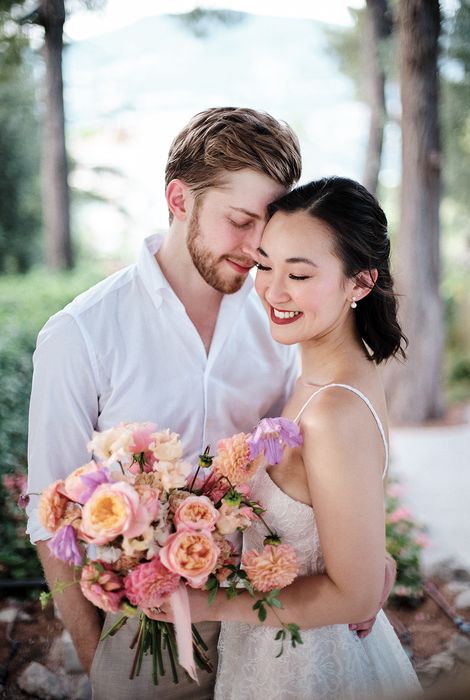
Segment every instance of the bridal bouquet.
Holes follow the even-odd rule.
[[[174,681],[178,683],[177,662],[197,681],[195,664],[208,671],[213,670],[205,653],[208,649],[191,621],[187,587],[207,589],[210,601],[223,583],[229,597],[234,597],[241,583],[257,599],[253,606],[262,621],[266,616],[266,607],[282,608],[277,596],[280,588],[292,582],[297,574],[297,562],[292,548],[281,544],[278,536],[269,529],[263,552],[246,552],[240,563],[237,551],[228,536],[249,526],[254,519],[262,519],[263,507],[250,499],[248,482],[265,459],[271,464],[278,462],[285,447],[299,445],[301,440],[297,426],[285,418],[263,419],[251,434],[242,433],[220,441],[215,457],[209,456],[209,448],[201,455],[195,474],[192,465],[182,458],[183,451],[179,436],[168,429],[160,430],[153,423],[126,423],[94,435],[88,446],[94,458],[64,479],[52,483],[39,497],[39,515],[41,522],[53,535],[48,545],[52,555],[76,567],[77,580],[85,597],[105,612],[120,613],[120,617],[101,637],[115,634],[130,617],[139,616],[138,632],[132,646],[136,650],[130,674],[131,678],[139,674],[144,654],[151,653],[153,682],[158,685],[158,676],[165,674],[162,650],[167,650]],[[174,625],[154,620],[149,616],[165,604],[172,606]],[[301,642],[296,626],[282,624],[278,637],[282,642],[290,631],[292,643]],[[213,469],[207,477],[201,469],[209,466]],[[70,584],[58,584],[59,591]],[[51,594],[43,594],[44,604]]]

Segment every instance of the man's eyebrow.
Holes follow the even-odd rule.
[[[260,220],[262,217],[258,214],[251,212],[250,211],[243,208],[231,206],[230,209],[244,214],[257,220]]]

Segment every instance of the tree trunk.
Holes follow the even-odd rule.
[[[367,0],[367,6],[365,22],[365,32],[363,46],[366,83],[366,91],[370,112],[369,132],[364,170],[362,181],[365,187],[374,194],[376,193],[381,161],[385,120],[386,116],[385,93],[385,75],[381,47],[381,41],[390,34],[391,26],[387,16],[388,10],[387,0]]]
[[[44,48],[46,69],[45,84],[45,102],[43,136],[42,177],[44,212],[46,261],[48,268],[52,270],[71,268],[73,264],[70,230],[68,171],[65,141],[64,109],[62,69],[63,29],[65,17],[64,0],[43,0],[39,13],[41,23],[45,30],[45,44]]]
[[[419,422],[442,416],[443,410],[443,399],[441,382],[444,333],[442,304],[439,294],[440,265],[439,244],[440,154],[438,112],[438,40],[440,28],[440,10],[438,0],[400,0],[398,11],[398,23],[402,112],[402,160],[401,213],[397,250],[399,264],[397,271],[398,290],[403,294],[401,308],[401,321],[410,342],[407,362],[396,373],[389,404],[392,416],[400,421]]]

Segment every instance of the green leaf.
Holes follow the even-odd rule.
[[[231,586],[230,587],[226,589],[227,598],[230,600],[231,600],[237,597],[238,593],[237,589],[235,587]]]
[[[266,607],[265,609],[264,605],[261,605],[258,611],[258,617],[261,622],[263,622],[266,620],[267,614]]]
[[[208,596],[208,604],[211,605],[215,599],[217,595],[218,591],[218,587],[213,587],[210,591],[209,595]]]
[[[42,609],[45,609],[51,600],[53,595],[49,592],[44,591],[40,593],[39,598],[40,603]]]

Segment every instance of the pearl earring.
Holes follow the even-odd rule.
[[[357,307],[356,298],[354,295],[352,298],[351,307],[352,309],[356,309]]]

